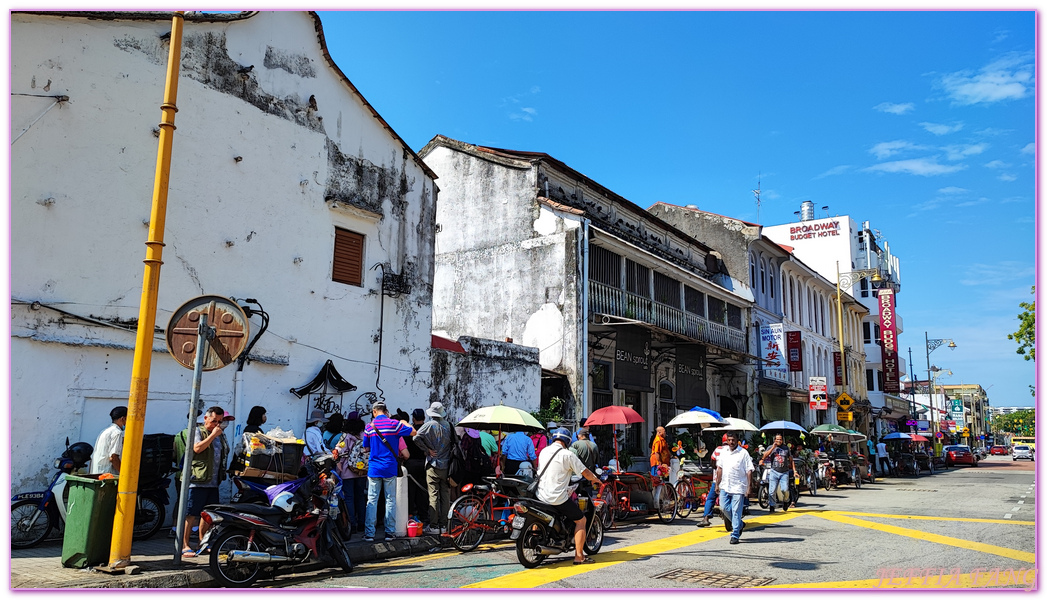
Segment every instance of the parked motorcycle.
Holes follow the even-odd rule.
[[[337,477],[332,472],[335,462],[331,453],[311,456],[306,464],[307,477],[268,487],[266,492],[271,502],[266,506],[248,503],[207,505],[202,512],[201,519],[210,526],[201,541],[200,552],[210,551],[209,565],[212,576],[224,587],[246,587],[258,580],[267,568],[300,564],[311,559],[321,560],[329,556],[347,573],[354,570],[339,527],[334,526],[339,512],[336,493]]]
[[[65,451],[53,463],[56,472],[46,490],[17,494],[12,497],[11,538],[12,548],[20,549],[34,547],[46,539],[56,527],[62,532],[67,516],[67,501],[66,476],[86,467],[94,448],[89,443],[79,442],[70,445],[67,437]],[[162,528],[166,515],[165,505],[170,502],[167,490],[172,480],[166,477],[159,477],[143,483],[138,490],[132,539],[141,540],[150,538]]]
[[[536,499],[521,498],[513,505],[516,515],[513,519],[511,539],[515,540],[517,557],[521,565],[527,568],[534,568],[540,565],[546,557],[567,552],[574,554],[574,522],[565,518],[552,506]],[[585,554],[593,555],[599,552],[604,538],[603,520],[597,517],[601,508],[602,500],[594,498],[590,493],[579,494],[581,508],[586,519],[586,535],[583,549]],[[575,483],[571,488],[572,495],[579,487]]]

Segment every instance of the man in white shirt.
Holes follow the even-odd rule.
[[[119,406],[111,410],[110,415],[112,424],[100,433],[95,445],[91,460],[90,474],[96,474],[109,473],[118,476],[120,472],[124,430],[126,425],[127,407]]]
[[[720,492],[720,506],[725,519],[725,528],[731,531],[730,544],[737,544],[745,525],[742,519],[744,500],[748,494],[752,473],[754,466],[751,458],[746,450],[738,445],[738,432],[727,432],[728,447],[719,453],[715,477],[716,485]]]
[[[718,490],[715,481],[712,482],[706,496],[706,500],[704,508],[702,520],[695,526],[700,527],[706,527],[710,525],[709,517],[711,516]],[[711,455],[711,461],[716,464],[721,453],[726,450],[730,450],[727,444],[728,435],[724,435],[722,439],[723,445],[717,447]]]
[[[877,469],[880,471],[880,476],[883,477],[887,475],[890,471],[890,460],[886,445],[882,437],[876,446],[876,450],[878,461]]]
[[[584,515],[576,502],[571,501],[568,489],[572,475],[579,475],[596,485],[600,485],[600,480],[586,468],[577,455],[567,449],[571,443],[571,432],[565,428],[557,428],[552,432],[550,443],[540,454],[538,461],[542,466],[539,472],[537,499],[552,506],[562,515],[573,521],[575,525],[574,539],[575,545],[575,553],[574,564],[593,563],[593,559],[584,556],[583,552],[585,537],[586,520]]]

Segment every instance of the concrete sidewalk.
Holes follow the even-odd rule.
[[[89,568],[82,569],[64,568],[61,563],[62,543],[60,539],[46,541],[36,548],[11,551],[11,589],[96,588],[180,588],[217,586],[208,569],[209,556],[182,558],[182,565],[174,565],[175,541],[166,537],[164,531],[150,540],[133,542],[131,564],[140,567],[140,572],[134,575],[112,575]],[[383,559],[437,552],[441,546],[441,539],[434,536],[398,539],[387,542],[364,542],[361,534],[355,534],[347,546],[354,565]],[[283,567],[278,571],[281,575],[312,572],[335,567],[332,563],[311,562],[294,567]],[[443,543],[449,547],[449,540]]]

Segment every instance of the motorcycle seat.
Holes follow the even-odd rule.
[[[283,515],[287,514],[284,510],[277,507],[268,506],[251,503],[232,503],[230,504],[223,504],[209,505],[204,509],[211,509],[243,512],[251,514],[268,516],[275,515]]]

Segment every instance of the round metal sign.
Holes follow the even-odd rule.
[[[944,438],[944,434],[941,432],[936,432],[935,435],[935,437],[939,439],[943,439]]]
[[[215,332],[209,343],[210,348],[204,355],[202,371],[210,371],[220,369],[235,361],[247,345],[249,334],[249,322],[242,308],[228,298],[210,295],[204,295],[189,300],[173,313],[167,327],[166,336],[168,350],[178,363],[189,369],[193,369],[197,347],[201,315],[207,315],[207,324]]]

